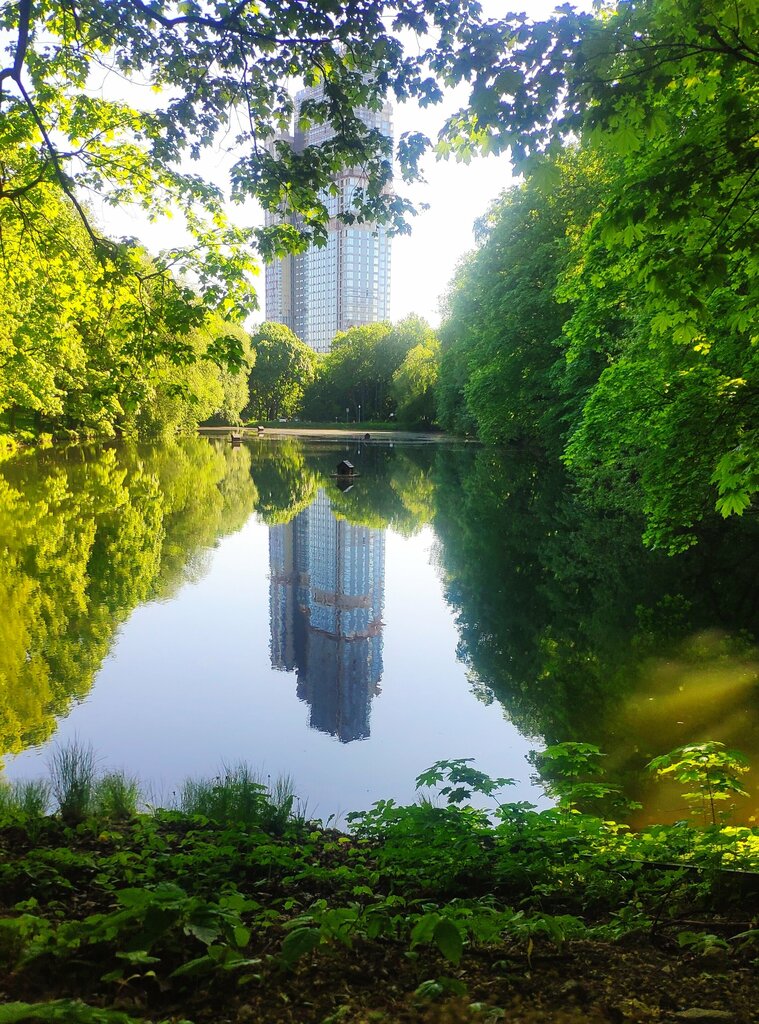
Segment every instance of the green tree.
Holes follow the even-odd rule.
[[[569,150],[549,166],[550,174],[536,176],[504,193],[480,224],[480,245],[460,268],[447,296],[447,316],[441,331],[443,349],[438,402],[443,427],[455,430],[474,422],[481,439],[491,443],[533,442],[559,455],[569,420],[577,416],[584,392],[602,370],[590,360],[578,374],[579,361],[573,367],[571,387],[567,386],[562,328],[572,309],[558,301],[555,294],[561,272],[569,265],[573,237],[586,225],[605,182],[596,160]]]
[[[266,322],[260,326],[251,338],[251,344],[255,359],[255,365],[249,377],[249,395],[246,414],[249,418],[271,420],[281,417],[291,418],[300,412],[305,392],[315,375],[317,360],[316,353],[296,336],[287,326],[273,322]]]
[[[392,377],[392,395],[396,405],[398,420],[405,423],[429,426],[435,420],[435,388],[439,377],[440,343],[430,330],[430,337],[426,342],[416,345],[410,350]]]
[[[470,0],[392,0],[371,0],[358,6],[312,0],[297,4],[226,3],[221,0],[194,0],[180,5],[159,0],[139,0],[122,6],[98,0],[67,3],[23,0],[0,7],[0,29],[8,40],[6,66],[0,70],[4,98],[0,150],[9,155],[0,177],[0,200],[26,205],[41,184],[55,182],[78,209],[98,250],[108,252],[81,203],[82,190],[96,191],[112,202],[138,203],[153,217],[175,208],[196,238],[190,247],[163,255],[153,272],[194,271],[202,303],[211,309],[247,311],[251,299],[246,273],[253,268],[253,250],[267,257],[302,248],[309,240],[326,241],[327,195],[340,171],[361,165],[369,181],[341,216],[383,222],[403,230],[411,204],[393,192],[391,142],[360,119],[360,108],[378,109],[388,94],[432,104],[442,98],[441,84],[471,79],[473,58],[462,60],[462,51],[483,28],[480,6]],[[194,172],[191,164],[223,138],[233,144],[228,190],[235,201],[256,197],[267,211],[298,215],[264,228],[237,229],[226,220],[223,190]],[[289,130],[293,107],[289,85],[323,83],[323,95],[301,109],[301,126],[328,124],[330,132],[326,143],[297,154],[280,136]],[[416,132],[400,138],[397,153],[404,178],[413,177],[429,140]],[[90,88],[105,68],[138,85],[148,82],[158,90],[143,103],[144,89],[114,88],[107,76],[103,90]],[[425,47],[405,54],[401,37],[410,30],[425,39]]]
[[[536,223],[545,223],[554,185],[559,185],[566,137],[574,134],[584,166],[597,165],[602,183],[589,217],[570,220],[566,237],[554,236],[561,250],[558,280],[548,264],[534,264],[535,301],[532,308],[511,307],[506,298],[520,266],[518,233],[499,264],[509,270],[502,282],[493,281],[477,256],[462,270],[460,283],[471,297],[472,317],[461,299],[453,305],[453,336],[445,334],[439,402],[443,423],[463,423],[472,416],[485,440],[514,441],[525,431],[562,453],[589,496],[646,516],[646,542],[676,551],[694,543],[711,516],[744,513],[759,487],[757,362],[756,211],[759,199],[753,131],[759,105],[756,53],[759,47],[759,8],[753,3],[645,0],[606,6],[595,14],[578,14],[566,6],[554,17],[529,28],[512,18],[510,47],[505,26],[494,29],[492,71],[477,80],[472,107],[452,121],[442,147],[465,157],[475,148],[511,148],[518,167],[529,176],[522,194],[537,196]],[[498,318],[528,338],[532,319],[550,314],[556,322],[516,359],[513,340],[498,337]],[[550,333],[563,353],[551,365]],[[482,248],[500,261],[489,237]],[[525,218],[522,233],[528,238],[534,224]],[[476,327],[486,320],[491,328],[480,336]]]
[[[81,221],[53,185],[39,185],[34,194],[35,205],[22,211],[12,204],[0,203],[1,261],[5,284],[0,299],[0,414],[33,418],[38,429],[96,434],[160,433],[191,426],[219,411],[236,420],[247,398],[246,375],[248,360],[247,337],[241,327],[203,309],[192,290],[161,276],[151,280],[151,261],[139,247],[123,246],[117,268],[105,268],[93,253]]]
[[[432,333],[428,324],[420,317],[412,315],[394,325],[387,321],[352,327],[335,335],[330,351],[321,361],[316,379],[306,399],[306,412],[314,418],[341,419],[347,414],[353,420],[386,419],[394,410],[393,377],[412,348],[427,342]]]

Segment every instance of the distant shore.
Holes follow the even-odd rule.
[[[373,429],[370,425],[363,429],[361,425],[352,425],[348,427],[298,427],[288,426],[266,427],[259,436],[256,426],[240,428],[227,426],[198,428],[202,435],[227,435],[232,432],[242,430],[247,437],[260,436],[266,438],[299,437],[318,439],[365,441],[368,433],[370,441],[415,443],[448,443],[453,442],[476,443],[474,439],[467,439],[453,436],[438,432],[432,432],[386,429]]]

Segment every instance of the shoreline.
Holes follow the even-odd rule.
[[[201,436],[222,436],[238,431],[245,437],[265,439],[269,438],[276,439],[287,437],[300,437],[313,439],[340,440],[347,440],[355,442],[365,442],[367,432],[370,442],[396,442],[422,444],[452,443],[477,444],[477,440],[457,437],[448,434],[417,431],[391,430],[374,430],[323,428],[301,427],[265,427],[263,432],[259,434],[256,427],[233,427],[229,426],[211,427],[202,426],[197,429]]]

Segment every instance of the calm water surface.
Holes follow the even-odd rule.
[[[0,465],[0,594],[6,611],[0,629],[0,739],[8,778],[44,775],[50,745],[73,737],[92,743],[107,766],[123,768],[152,784],[155,799],[166,801],[184,777],[216,774],[221,764],[247,760],[265,775],[291,774],[311,813],[324,817],[367,806],[377,798],[414,799],[414,776],[440,757],[473,757],[484,771],[519,779],[508,798],[540,801],[524,757],[528,751],[562,739],[588,739],[609,752],[610,769],[654,818],[682,815],[678,796],[641,783],[639,768],[649,757],[691,740],[718,739],[744,750],[755,762],[741,816],[756,810],[759,769],[759,676],[755,526],[738,522],[706,538],[699,548],[673,560],[641,549],[639,524],[589,514],[567,491],[563,480],[510,457],[470,447],[370,445],[253,441],[239,449],[196,437],[164,446],[30,453]],[[332,473],[343,456],[356,463],[361,476],[345,493]]]

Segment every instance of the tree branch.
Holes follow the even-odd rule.
[[[705,248],[717,234],[737,204],[742,195],[759,172],[759,166],[750,172],[746,178],[738,191],[732,198],[728,206],[720,220],[711,232],[698,251],[697,255],[701,255]]]
[[[149,18],[166,28],[175,28],[182,25],[192,25],[212,29],[220,33],[227,32],[234,26],[241,37],[274,43],[280,45],[296,41],[290,37],[281,37],[257,31],[242,24],[239,20],[240,16],[249,4],[249,0],[243,0],[232,10],[227,18],[217,19],[200,15],[179,15],[171,17],[165,15],[151,5],[140,0],[132,0],[132,5]],[[307,43],[322,45],[330,41],[328,37],[307,37],[297,41]]]
[[[19,83],[22,70],[28,47],[31,16],[31,0],[19,0],[19,20],[18,35],[13,65],[0,71],[0,87],[5,79],[9,78]]]
[[[50,158],[56,179],[78,213],[96,251],[108,247],[107,242],[95,233],[83,208],[79,202],[72,188],[68,178],[60,163],[59,156],[33,101],[27,92],[19,76],[15,81],[42,137]]]
[[[5,188],[4,183],[4,179],[0,178],[0,199],[14,199],[19,197],[30,191],[46,179],[48,163],[44,162],[39,174],[35,178],[23,185],[11,188]]]

